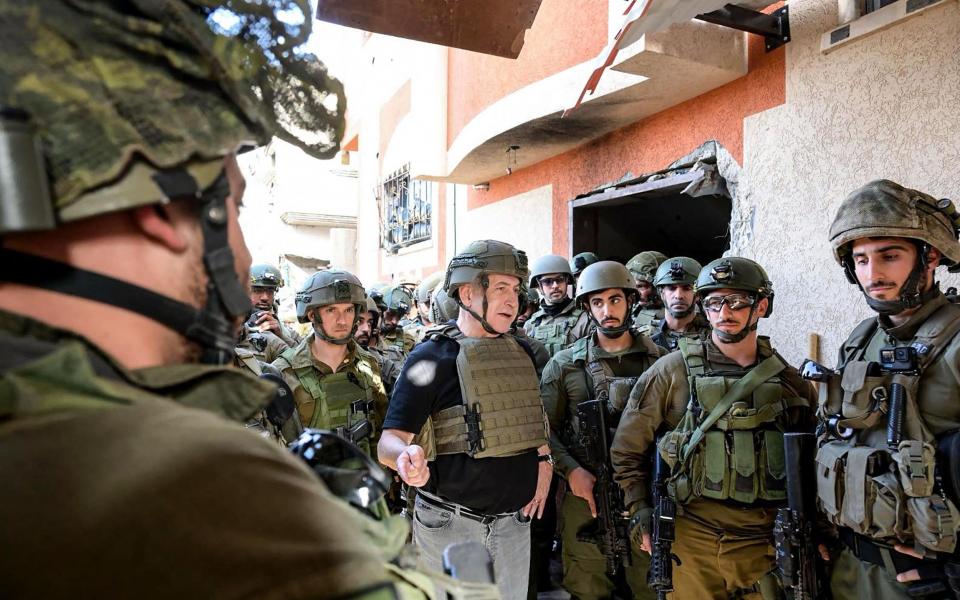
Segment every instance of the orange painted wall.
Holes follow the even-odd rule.
[[[595,189],[600,184],[618,179],[628,172],[638,175],[658,170],[693,150],[707,140],[716,139],[742,165],[743,153],[743,119],[749,115],[783,104],[785,100],[785,51],[783,47],[768,54],[764,54],[763,39],[750,35],[748,74],[721,87],[630,125],[570,151],[492,181],[488,191],[468,190],[468,211],[549,184],[553,185],[553,251],[564,256],[568,250],[568,202],[578,195]]]
[[[604,0],[543,0],[531,30],[527,31],[523,48],[517,59],[510,59],[450,48],[448,58],[447,143],[449,147],[466,124],[486,107],[518,89],[597,56],[608,41],[608,3]]]

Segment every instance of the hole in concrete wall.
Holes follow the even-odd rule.
[[[595,205],[573,208],[573,254],[584,251],[593,251],[602,258],[625,261],[637,253],[646,250],[657,250],[668,256],[689,256],[704,264],[722,255],[730,246],[729,226],[732,206],[730,197],[720,194],[696,197],[681,194],[646,196],[642,193]]]

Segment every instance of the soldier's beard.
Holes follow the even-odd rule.
[[[363,348],[366,349],[369,347],[370,339],[370,335],[367,333],[361,333],[354,336],[355,341]]]

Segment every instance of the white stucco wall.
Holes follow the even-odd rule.
[[[552,186],[548,185],[481,207],[462,213],[458,216],[457,250],[461,249],[471,241],[479,239],[495,239],[512,244],[527,253],[528,258],[531,262],[538,257],[552,252]]]
[[[852,190],[873,179],[888,178],[938,197],[960,197],[957,167],[960,162],[960,8],[955,1],[826,55],[820,52],[820,35],[838,25],[836,0],[797,0],[790,2],[792,40],[786,47],[786,104],[745,120],[744,169],[741,177],[740,212],[754,217],[741,226],[753,235],[735,235],[733,252],[754,258],[767,268],[776,290],[775,315],[761,326],[761,333],[772,335],[774,343],[790,361],[798,362],[807,355],[808,336],[812,331],[822,335],[821,354],[827,365],[835,362],[837,348],[856,323],[871,314],[856,287],[849,284],[833,259],[826,235],[839,203]],[[941,270],[945,285],[957,285],[957,278]]]

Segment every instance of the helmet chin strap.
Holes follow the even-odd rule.
[[[485,331],[493,335],[501,335],[501,333],[495,330],[486,319],[488,309],[487,290],[490,281],[486,275],[482,275],[480,279],[483,291],[482,316],[477,314],[474,310],[464,304],[460,298],[459,290],[454,294],[454,298],[459,306],[479,322]]]
[[[315,334],[323,340],[332,344],[339,345],[347,345],[353,338],[359,325],[359,312],[354,318],[351,330],[347,336],[343,338],[335,338],[327,334],[323,327],[322,321],[317,312],[313,312],[314,316],[311,319],[311,324]]]
[[[596,326],[597,330],[605,336],[612,339],[617,339],[630,330],[632,326],[630,319],[635,303],[632,301],[628,300],[627,310],[621,325],[612,328],[604,327],[601,324],[594,316],[589,306],[581,306],[588,314],[590,319]]]
[[[206,303],[201,309],[131,283],[54,260],[0,247],[0,280],[78,297],[131,311],[161,324],[201,347],[201,362],[209,364],[226,364],[233,361],[237,337],[235,321],[250,312],[252,305],[237,275],[233,254],[228,242],[226,199],[229,194],[229,185],[224,173],[207,189],[199,193],[195,179],[185,171],[167,171],[155,176],[155,181],[169,199],[197,198],[203,239],[203,264],[208,278]]]
[[[936,297],[939,293],[939,286],[936,282],[925,292],[920,291],[924,274],[928,265],[927,254],[930,248],[925,244],[917,243],[917,257],[914,267],[907,279],[901,286],[897,300],[878,300],[871,297],[857,278],[851,257],[847,256],[843,263],[843,267],[849,280],[857,285],[863,294],[869,307],[880,315],[889,316],[898,314],[906,310],[916,308]]]

